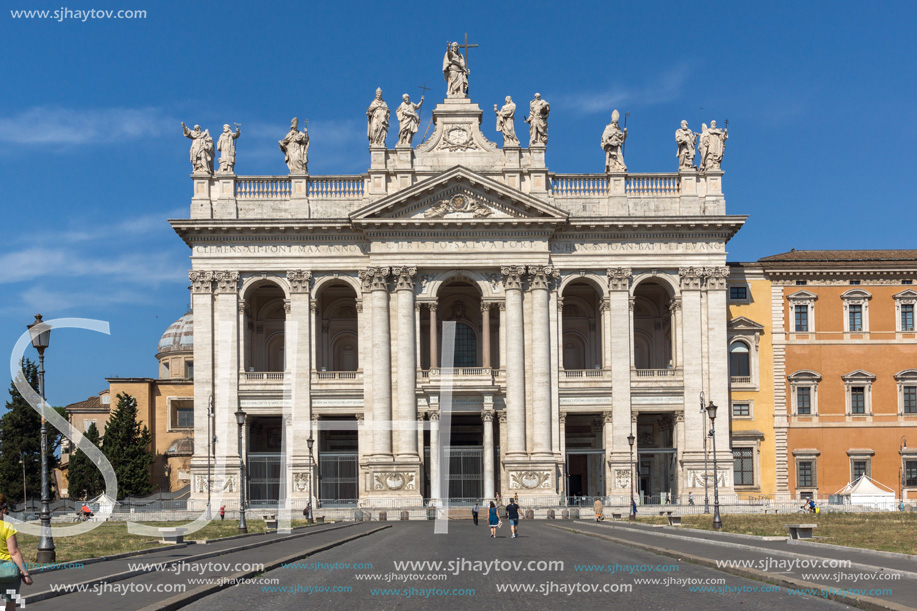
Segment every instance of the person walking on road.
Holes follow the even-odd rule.
[[[0,600],[4,602],[4,611],[15,611],[20,587],[20,582],[23,581],[30,586],[33,582],[31,577],[25,568],[22,556],[19,550],[16,537],[17,530],[11,524],[0,520]],[[5,495],[0,494],[0,519],[8,514],[9,508]]]
[[[509,520],[512,532],[512,538],[518,538],[519,506],[516,502],[515,498],[511,498],[509,503],[506,507],[506,513]]]
[[[596,498],[594,505],[594,510],[595,514],[596,522],[603,521],[603,506],[602,502],[600,498]]]
[[[488,521],[490,529],[491,535],[490,533],[491,538],[495,538],[496,534],[496,529],[502,524],[499,517],[497,509],[493,501],[491,501],[489,505],[489,510]]]
[[[476,526],[478,525],[479,509],[479,505],[477,499],[474,503],[472,510],[472,516],[474,525]]]

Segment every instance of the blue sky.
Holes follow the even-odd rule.
[[[548,166],[558,172],[602,172],[604,158],[598,141],[613,108],[630,113],[626,160],[631,172],[668,172],[676,170],[674,132],[683,118],[697,131],[702,122],[730,120],[730,135],[723,164],[728,213],[751,215],[746,226],[729,245],[730,260],[750,260],[791,249],[914,248],[917,44],[913,36],[917,7],[913,2],[868,4],[848,2],[696,3],[627,2],[273,3],[213,2],[9,0],[7,9],[146,9],[146,19],[37,20],[1,13],[0,179],[5,224],[0,249],[0,346],[11,348],[36,311],[48,318],[81,317],[111,321],[111,336],[68,330],[55,332],[47,357],[49,399],[54,405],[80,401],[104,388],[108,376],[154,376],[156,343],[167,326],[187,310],[189,252],[165,220],[187,215],[191,194],[187,141],[178,123],[199,123],[216,134],[224,123],[242,123],[236,170],[238,174],[287,174],[277,143],[293,116],[309,119],[311,173],[361,173],[369,166],[364,112],[378,85],[393,109],[404,91],[417,96],[423,83],[430,87],[420,129],[446,91],[440,70],[445,42],[464,36],[481,46],[470,51],[470,95],[485,111],[484,131],[499,143],[490,109],[510,94],[522,110],[536,90],[551,103]]]

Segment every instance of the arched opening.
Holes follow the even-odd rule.
[[[568,370],[601,369],[603,360],[602,341],[601,295],[594,285],[586,281],[574,281],[565,287],[562,293],[563,306],[561,312],[563,351],[563,369]]]
[[[360,368],[359,357],[357,295],[353,288],[345,282],[334,282],[322,287],[316,299],[317,304],[315,337],[316,345],[316,358],[315,369],[322,371],[356,371]]]
[[[729,354],[729,368],[731,377],[750,377],[750,353],[749,346],[743,342],[739,341],[735,341],[730,345]]]
[[[431,312],[429,307],[422,308],[420,340],[421,346],[429,346],[431,349],[421,350],[421,369],[430,369],[432,362],[438,367],[442,365],[444,350],[442,331],[444,322],[456,322],[453,358],[453,366],[457,368],[475,368],[484,366],[484,333],[488,333],[490,356],[488,360],[491,365],[497,361],[497,322],[495,312],[490,312],[488,318],[488,330],[484,330],[485,318],[482,308],[482,296],[480,290],[470,279],[457,277],[441,286],[437,295],[435,321],[435,329],[431,330]],[[435,346],[438,353],[431,358],[430,350]],[[436,342],[431,342],[431,332],[436,333]]]
[[[266,282],[250,290],[245,301],[243,353],[245,370],[257,372],[284,372],[284,330],[286,315],[284,308],[285,294],[279,286],[270,282]]]
[[[657,280],[649,279],[642,282],[634,289],[633,304],[634,367],[638,369],[669,369],[674,367],[673,354],[673,330],[671,307],[673,299],[669,287]]]

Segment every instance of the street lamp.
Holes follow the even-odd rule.
[[[235,413],[238,426],[238,449],[240,460],[239,466],[240,468],[239,480],[240,500],[240,517],[238,531],[241,535],[247,533],[247,527],[245,515],[245,483],[244,464],[242,450],[242,444],[243,428],[245,424],[246,414],[240,407]]]
[[[704,425],[703,429],[704,435],[704,456],[705,460],[704,477],[704,486],[705,490],[704,501],[704,514],[710,514],[708,488],[708,460],[707,443],[708,433],[706,419],[706,413],[705,396],[703,390],[700,393],[700,409],[704,419]]]
[[[630,480],[631,485],[630,498],[631,502],[629,519],[634,522],[635,518],[634,486],[634,476],[635,478],[634,469],[633,448],[635,441],[635,435],[631,432],[627,438],[628,443],[630,447],[630,469],[631,473]]]
[[[712,439],[713,446],[714,478],[714,507],[713,530],[720,530],[722,527],[722,522],[719,510],[717,466],[716,444],[715,437],[715,419],[717,410],[717,406],[711,401],[705,410],[709,415],[711,423],[710,435]]]
[[[213,396],[210,395],[209,400],[207,422],[208,426],[207,475],[207,501],[205,519],[209,521],[211,518],[211,491],[212,487],[211,466],[211,462],[213,439],[215,436],[211,434],[211,427],[214,410],[213,409]]]
[[[313,473],[314,466],[313,459],[313,448],[315,440],[310,436],[307,441],[310,458],[309,497],[308,504],[309,510],[307,518],[309,524],[313,523],[312,512],[312,503],[311,505],[312,497]]]
[[[28,499],[26,483],[26,472],[25,467],[24,456],[22,452],[20,452],[20,458],[19,462],[22,467],[23,479],[24,505],[24,510],[23,521],[27,521],[27,518],[25,516],[28,510]]]
[[[37,563],[55,563],[56,553],[51,528],[50,496],[47,449],[47,429],[45,415],[44,351],[48,348],[51,326],[42,321],[42,316],[37,314],[33,323],[27,326],[31,336],[32,345],[39,352],[39,391],[41,398],[41,495],[40,530],[41,534],[38,546]]]

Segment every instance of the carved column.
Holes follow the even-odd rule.
[[[508,425],[506,454],[508,458],[520,458],[525,456],[526,445],[525,434],[525,365],[524,356],[525,350],[522,294],[524,266],[506,266],[501,269],[506,297],[506,391],[505,399]]]
[[[607,270],[608,286],[609,330],[608,334],[612,385],[612,412],[614,419],[621,423],[629,422],[631,418],[631,406],[632,326],[630,318],[630,286],[632,274],[630,268],[613,268]],[[626,427],[619,427],[611,430],[610,438],[606,438],[606,454],[610,456],[610,463],[626,466],[629,462],[630,448],[626,438],[630,432]],[[618,494],[625,492],[617,489]]]
[[[440,447],[439,424],[440,414],[438,410],[429,411],[430,427],[430,481],[431,489],[430,496],[432,504],[437,504],[442,497],[440,481]]]
[[[506,305],[505,301],[497,302],[498,312],[498,348],[499,368],[505,369],[506,365],[506,317],[505,315]]]
[[[603,468],[605,472],[605,495],[612,494],[612,489],[615,484],[613,478],[614,471],[611,469],[609,460],[611,453],[610,451],[613,446],[613,411],[603,413],[603,421],[602,436],[605,459],[603,462]]]
[[[392,267],[392,275],[395,282],[395,290],[397,297],[397,327],[398,331],[397,342],[398,357],[397,378],[398,413],[399,427],[393,433],[396,439],[396,450],[398,459],[418,461],[418,451],[416,431],[403,428],[407,425],[412,426],[416,424],[417,409],[416,392],[416,373],[415,308],[414,279],[416,267]]]
[[[683,451],[684,461],[692,461],[703,469],[703,444],[705,436],[704,416],[700,411],[700,394],[703,391],[707,397],[704,345],[704,327],[702,293],[707,274],[703,268],[680,268],[679,275],[681,294],[681,311],[682,361],[684,385],[684,405],[686,446]]]
[[[416,435],[418,451],[418,456],[421,463],[424,461],[424,420],[425,416],[424,413],[418,412],[416,416],[417,428]],[[418,489],[422,490],[422,485]]]
[[[313,368],[318,369],[317,352],[317,333],[318,335],[317,326],[317,300],[311,300],[310,305],[310,313],[311,323],[310,327],[311,331],[310,336],[310,343],[311,361]]]
[[[311,270],[293,270],[286,273],[286,277],[290,286],[290,312],[287,318],[285,332],[285,366],[286,374],[292,377],[290,384],[284,386],[290,389],[290,409],[293,421],[291,441],[288,442],[292,448],[292,467],[297,470],[308,461],[308,447],[305,441],[309,436],[311,413],[311,339]]]
[[[214,319],[213,329],[216,335],[214,339],[214,388],[213,392],[215,413],[214,421],[218,430],[213,432],[220,438],[225,438],[230,434],[228,428],[224,431],[219,430],[235,420],[234,412],[239,408],[238,389],[240,374],[239,370],[238,339],[239,330],[238,325],[239,273],[235,271],[215,271],[212,276],[216,284],[214,303]],[[235,456],[237,449],[234,444],[220,444],[217,449],[218,455],[224,457]],[[206,399],[203,405],[207,405]]]
[[[563,476],[560,487],[562,500],[569,495],[568,488],[569,483],[567,475],[569,471],[568,458],[566,452],[566,422],[567,414],[561,411],[558,418],[559,438],[559,448],[560,454],[563,460]]]
[[[372,398],[373,450],[372,461],[392,461],[392,432],[390,424],[392,420],[391,342],[388,279],[390,271],[387,267],[371,267],[359,272],[361,280],[368,285],[371,292],[372,316],[372,359],[373,379]]]
[[[494,498],[494,460],[493,411],[483,411],[481,415],[483,422],[483,456],[484,486],[483,497],[485,501]]]
[[[506,457],[507,439],[508,435],[507,428],[507,415],[505,410],[497,412],[497,416],[499,424],[499,430],[500,450],[499,454],[500,460],[499,468],[500,480],[500,491],[501,495],[508,490],[507,476],[507,472],[504,466]]]
[[[417,369],[421,368],[421,311],[421,304],[416,302],[416,299],[414,304],[415,328],[415,364]]]
[[[727,281],[730,271],[728,267],[707,267],[706,298],[707,311],[706,316],[707,324],[705,328],[707,336],[707,360],[709,387],[708,400],[726,410],[724,416],[719,417],[716,428],[716,444],[720,473],[724,470],[722,466],[732,464],[729,437],[729,389],[727,318]],[[732,469],[730,468],[726,477],[726,487],[732,488]]]
[[[529,266],[530,286],[533,302],[531,333],[532,337],[533,410],[534,428],[534,451],[533,456],[542,459],[553,457],[552,448],[551,389],[551,366],[550,313],[549,309],[550,293],[553,281],[560,275],[552,266]]]
[[[430,370],[434,369],[438,367],[438,336],[437,313],[438,304],[434,302],[428,304],[430,312]]]
[[[193,319],[193,331],[194,335],[193,356],[196,374],[193,388],[195,405],[204,407],[194,411],[194,462],[203,461],[199,463],[203,470],[203,477],[206,478],[206,465],[208,452],[207,435],[208,428],[206,407],[214,393],[213,360],[214,349],[213,324],[213,272],[192,270],[189,273]]]
[[[491,368],[491,342],[490,313],[491,303],[481,303],[482,321],[482,366],[485,368]]]

